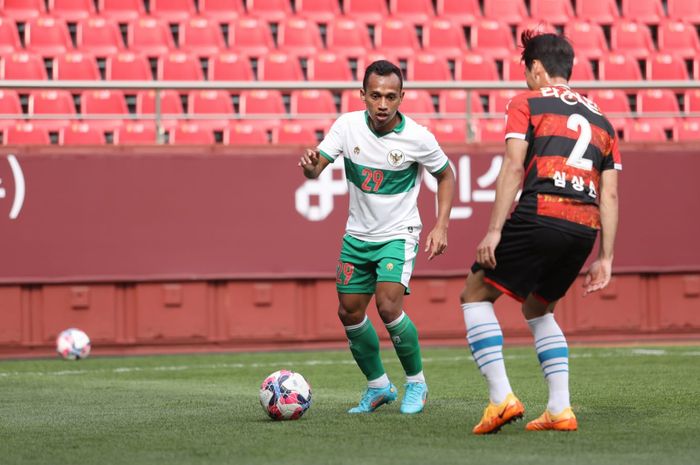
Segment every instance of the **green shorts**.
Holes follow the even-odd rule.
[[[401,283],[406,289],[404,294],[410,294],[409,281],[411,276],[418,247],[418,241],[410,239],[399,239],[383,242],[369,242],[360,240],[345,234],[343,241],[336,274],[336,285],[338,293],[371,294],[375,292],[377,282],[392,282]]]

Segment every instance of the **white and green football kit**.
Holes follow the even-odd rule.
[[[388,133],[378,134],[371,128],[367,111],[345,113],[337,119],[319,146],[320,154],[332,162],[342,155],[349,189],[349,216],[337,271],[337,288],[340,293],[374,293],[377,281],[397,282],[405,285],[407,294],[422,225],[417,205],[422,176],[422,166],[435,175],[449,167],[449,160],[430,131],[401,113],[401,122]]]

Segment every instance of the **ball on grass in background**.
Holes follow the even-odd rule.
[[[65,360],[77,360],[86,358],[90,354],[91,346],[90,340],[86,333],[79,329],[75,328],[70,328],[61,332],[58,336],[56,342],[56,350]]]
[[[287,370],[279,370],[266,377],[260,388],[259,397],[261,405],[270,418],[274,420],[294,420],[299,418],[308,410],[311,405],[312,394],[310,385],[301,374]]]

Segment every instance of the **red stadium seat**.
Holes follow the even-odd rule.
[[[521,58],[520,54],[514,54],[508,59],[504,61],[503,72],[503,79],[506,81],[519,81],[524,82],[525,76],[524,78],[525,66]]]
[[[215,81],[227,80],[234,81],[250,81],[254,79],[253,71],[248,58],[244,55],[230,52],[225,52],[212,57],[209,62],[209,79]]]
[[[7,80],[47,80],[48,78],[45,66],[42,58],[36,54],[24,52],[16,52],[4,56],[0,61],[0,78]]]
[[[215,143],[214,135],[211,129],[193,122],[182,122],[169,130],[169,144],[208,145]]]
[[[199,0],[198,4],[199,12],[200,14],[220,23],[227,23],[235,20],[240,16],[245,15],[245,10],[243,6],[242,0]]]
[[[665,89],[647,89],[641,90],[637,93],[637,111],[645,116],[644,120],[662,128],[670,131],[677,122],[677,117],[670,114],[678,115],[680,112],[679,104],[676,96],[671,90]],[[648,116],[654,117],[649,120]],[[658,116],[658,114],[663,114],[663,116]]]
[[[240,113],[244,115],[257,114],[264,114],[281,115],[285,114],[285,109],[281,93],[276,90],[243,90],[240,95]]]
[[[443,19],[448,19],[462,25],[473,25],[478,19],[482,17],[481,11],[478,0],[437,0],[436,7],[437,15]]]
[[[190,80],[195,81],[200,80],[204,80],[203,72],[199,60],[196,56],[190,54],[179,52],[173,52],[160,57],[158,60],[157,71],[157,79],[162,80]]]
[[[469,91],[462,89],[447,89],[439,92],[439,113],[452,116],[456,115],[467,116],[468,101],[470,104],[470,113],[473,115],[481,115],[485,112],[481,103],[479,93],[475,91]]]
[[[193,0],[150,0],[150,14],[155,17],[159,18],[170,23],[175,23],[184,22],[193,17],[197,14],[196,8]]]
[[[591,0],[579,1],[581,0],[575,2],[576,6],[576,14],[579,19],[601,24],[611,24],[617,20],[620,16],[615,0]]]
[[[289,0],[245,0],[245,4],[248,14],[261,18],[269,23],[280,23],[293,14]]]
[[[277,40],[277,45],[280,50],[300,56],[311,57],[324,48],[317,24],[311,20],[299,17],[290,17],[279,25]]]
[[[160,90],[160,114],[166,118],[161,121],[164,128],[171,128],[177,124],[176,116],[183,116],[183,109],[180,96],[175,90]],[[148,116],[155,119],[156,101],[155,103],[156,90],[146,90],[140,91],[136,94],[136,114],[143,116]]]
[[[327,34],[327,46],[328,50],[345,54],[350,57],[361,57],[373,48],[369,36],[366,26],[360,22],[355,20],[344,18],[339,18],[328,25]]]
[[[466,52],[463,56],[456,64],[455,76],[456,80],[472,80],[495,81],[499,80],[497,67],[494,59],[487,55],[471,52]]]
[[[432,2],[431,0],[390,0],[389,5],[389,10],[391,15],[397,18],[412,24],[421,25],[425,24],[432,19],[435,15]]]
[[[328,90],[304,89],[306,90],[296,90],[292,91],[290,99],[290,111],[291,115],[310,114],[326,115],[327,118],[335,118],[337,111],[332,93]]]
[[[397,57],[391,54],[384,53],[380,52],[370,52],[360,57],[357,62],[357,79],[362,80],[364,76],[364,73],[367,67],[372,63],[379,60],[385,60],[398,65],[399,61]]]
[[[475,141],[482,142],[494,142],[503,143],[505,139],[505,122],[503,118],[497,118],[499,119],[475,120],[474,124],[475,130]]]
[[[647,61],[647,65],[646,78],[650,80],[689,80],[688,72],[683,59],[673,54],[658,52],[651,55]]]
[[[517,24],[516,26],[515,39],[519,44],[522,33],[526,30],[530,30],[534,31],[539,34],[546,33],[557,33],[556,27],[554,25],[540,21],[532,19],[527,19]]]
[[[122,145],[137,144],[151,145],[157,143],[155,123],[149,121],[126,121],[124,125],[116,130],[113,137],[114,144]]]
[[[406,89],[401,105],[401,111],[414,119],[421,118],[429,118],[434,116],[435,110],[430,93],[426,90],[410,89]]]
[[[73,49],[72,42],[65,21],[61,19],[48,17],[39,17],[31,20],[27,23],[25,33],[25,45],[28,50],[46,56],[57,56]]]
[[[185,21],[180,25],[179,40],[179,50],[199,56],[214,57],[222,51],[226,49],[226,45],[218,23],[212,19],[212,21],[204,17],[195,17]]]
[[[190,92],[188,99],[188,111],[190,115],[204,116],[209,115],[211,119],[192,119],[201,126],[213,129],[222,130],[228,127],[230,120],[235,113],[230,94],[224,90],[198,90]]]
[[[574,48],[577,57],[592,59],[600,59],[604,53],[608,52],[608,47],[602,27],[598,24],[586,21],[581,21],[571,20],[565,27],[565,33],[571,42]]]
[[[474,24],[471,30],[471,48],[475,51],[495,58],[504,60],[509,58],[516,52],[510,29],[507,25],[499,21],[491,20],[482,20]]]
[[[77,47],[80,51],[92,53],[96,56],[103,57],[117,53],[124,50],[124,46],[118,25],[114,20],[107,18],[95,17],[85,19],[80,21],[77,26],[76,37]]]
[[[351,71],[348,64],[347,58],[342,54],[331,52],[322,52],[310,57],[307,62],[307,71],[308,79],[312,81],[349,81],[353,79]]]
[[[683,21],[675,20],[667,20],[660,23],[658,30],[658,42],[659,50],[677,55],[687,59],[692,59],[696,57],[700,54],[700,42],[695,28],[690,24]]]
[[[124,94],[121,90],[113,90],[101,89],[84,91],[81,98],[81,106],[82,114],[88,116],[100,116],[103,118],[84,118],[89,122],[92,127],[97,128],[103,131],[108,131],[112,132],[123,125],[123,120],[128,117],[128,111]]]
[[[570,80],[573,81],[586,81],[595,80],[595,78],[590,61],[584,58],[575,57]]]
[[[127,36],[127,42],[130,49],[137,52],[150,56],[158,56],[166,54],[176,49],[171,33],[166,22],[158,19],[152,18],[145,16],[129,24]]]
[[[375,29],[375,45],[377,49],[387,53],[396,55],[402,58],[411,56],[421,49],[414,26],[410,23],[394,19],[387,19],[382,23],[377,25]]]
[[[661,0],[622,0],[622,15],[626,20],[638,21],[647,24],[658,24],[666,15]]]
[[[684,92],[684,109],[686,113],[700,113],[700,89],[691,89]]]
[[[700,0],[667,0],[668,17],[673,19],[686,21],[692,24],[700,24]]]
[[[277,129],[273,133],[273,143],[282,144],[295,144],[307,146],[311,146],[315,145],[319,142],[312,128],[303,124],[299,121],[283,121]]]
[[[624,54],[620,53],[611,52],[602,57],[599,64],[599,78],[602,80],[642,80],[641,71],[637,62],[635,59]]]
[[[16,24],[12,18],[6,18],[0,17],[0,55],[22,50],[22,48]]]
[[[342,91],[341,96],[341,113],[344,113],[354,111],[364,111],[366,108],[365,104],[361,98],[359,90],[351,89],[347,89]]]
[[[294,55],[281,52],[272,52],[259,59],[258,66],[258,79],[269,81],[303,81],[304,79],[302,70],[298,58]]]
[[[22,109],[19,97],[17,91],[13,90],[5,89],[0,89],[0,114],[5,115],[14,115],[12,114],[21,115],[22,113]]]
[[[105,67],[105,76],[107,80],[150,80],[153,78],[148,60],[144,55],[131,52],[121,52],[107,57]]]
[[[253,121],[248,121],[242,122],[236,121],[231,123],[224,133],[224,144],[229,145],[263,145],[269,143],[268,135],[267,135],[265,127]]]
[[[439,18],[431,21],[426,25],[423,31],[423,44],[425,49],[433,53],[436,53],[455,60],[459,58],[468,51],[468,47],[462,26],[450,20]]]
[[[326,24],[342,14],[337,0],[295,0],[294,2],[296,14],[302,17],[307,18],[318,23]]]
[[[59,137],[58,141],[59,145],[105,145],[105,138],[104,134],[100,128],[94,127],[87,123],[83,122],[75,122],[59,131]]]
[[[6,145],[46,145],[50,144],[50,139],[48,131],[45,127],[39,126],[35,124],[22,122],[5,128],[3,142]]]
[[[677,142],[690,141],[700,141],[700,118],[682,119],[674,128],[673,133],[673,140]]]
[[[632,57],[639,58],[646,58],[655,48],[649,28],[645,24],[634,22],[621,20],[613,24],[611,31],[611,49],[616,52],[625,54]]]
[[[484,0],[483,4],[484,16],[486,18],[503,22],[510,24],[517,24],[530,17],[529,16],[527,9],[523,0]]]
[[[575,16],[570,0],[530,0],[530,11],[532,19],[548,22],[552,24],[568,24]]]
[[[98,8],[101,15],[121,23],[135,21],[147,15],[142,0],[98,0]]]
[[[92,0],[48,0],[48,8],[49,12],[52,16],[64,19],[65,21],[76,22],[90,17],[96,14],[95,6]]]
[[[346,16],[363,22],[367,24],[379,24],[386,20],[389,14],[385,0],[343,0],[343,11]]]
[[[417,81],[450,81],[452,78],[447,60],[441,55],[428,52],[420,52],[408,58],[407,68],[408,80]]]
[[[440,144],[451,143],[464,143],[467,139],[467,127],[466,120],[439,119],[437,120],[433,120],[430,126],[431,131]]]
[[[615,89],[602,89],[600,90],[593,90],[589,92],[588,96],[593,102],[597,104],[599,108],[609,120],[613,127],[618,128],[623,130],[633,122],[628,118],[631,111],[629,100],[627,95],[623,90]]]
[[[646,120],[635,121],[626,128],[624,132],[624,140],[627,142],[663,142],[667,140],[666,134],[663,128]]]
[[[489,112],[499,114],[505,114],[506,107],[510,100],[521,92],[516,90],[495,90],[489,92]]]
[[[68,126],[70,116],[76,115],[76,111],[72,95],[67,90],[32,90],[29,96],[28,114],[34,116],[60,115],[57,119],[38,119],[33,122],[37,126],[41,126],[45,128],[58,128]]]
[[[229,24],[229,43],[232,50],[252,56],[257,57],[266,55],[270,50],[274,50],[275,47],[270,30],[266,22],[257,18],[247,16],[243,16],[234,21]]]
[[[4,0],[2,4],[2,15],[18,22],[25,22],[43,15],[47,13],[46,12],[44,0]]]
[[[54,62],[53,74],[55,80],[99,80],[100,76],[96,61],[92,54],[79,52],[71,52],[55,57]]]

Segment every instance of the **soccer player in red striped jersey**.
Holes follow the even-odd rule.
[[[513,98],[506,109],[506,153],[496,184],[496,197],[487,233],[477,248],[476,259],[461,296],[469,346],[476,364],[488,383],[490,401],[481,420],[474,428],[474,434],[494,433],[506,424],[523,417],[525,408],[513,393],[506,372],[502,354],[503,336],[492,304],[504,293],[521,302],[523,314],[533,334],[539,362],[549,389],[549,400],[545,411],[540,417],[528,423],[525,429],[571,431],[579,427],[569,401],[568,346],[564,335],[554,318],[555,305],[575,280],[591,251],[600,230],[600,245],[597,259],[590,266],[583,283],[583,296],[601,289],[610,281],[613,258],[613,248],[618,219],[617,179],[621,164],[616,132],[594,102],[570,88],[568,84],[573,65],[574,51],[567,39],[555,34],[524,31],[521,36],[522,54],[528,91]],[[521,186],[521,196],[510,217],[506,219]]]

